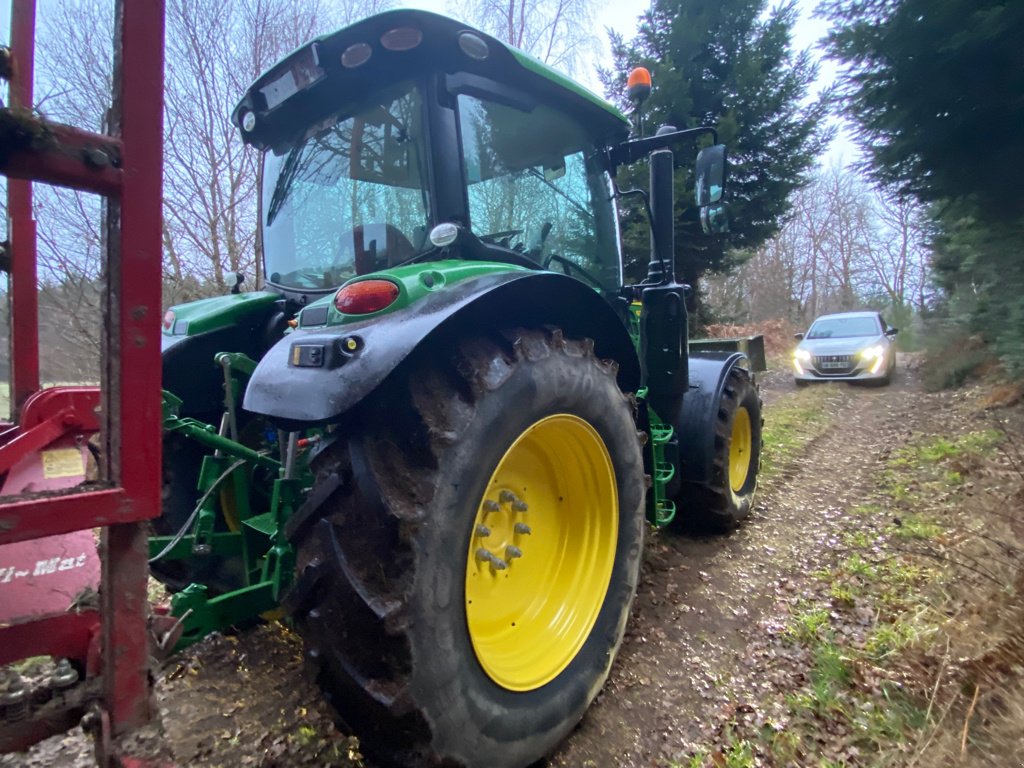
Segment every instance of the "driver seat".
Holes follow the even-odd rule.
[[[412,257],[416,251],[409,239],[398,228],[386,223],[374,223],[355,226],[348,235],[352,240],[352,246],[354,254],[354,263],[356,274],[360,275],[394,266]]]

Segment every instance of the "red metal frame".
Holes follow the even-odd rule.
[[[8,176],[11,260],[12,406],[20,418],[16,433],[5,432],[0,445],[0,473],[31,451],[39,450],[72,427],[85,428],[96,393],[33,396],[40,388],[35,222],[33,218],[31,179],[107,195],[106,302],[102,397],[104,475],[96,487],[57,494],[0,498],[0,545],[101,526],[102,575],[99,620],[102,722],[109,723],[109,735],[116,736],[146,722],[151,716],[146,591],[148,572],[145,520],[160,514],[161,435],[160,368],[163,56],[164,0],[117,0],[113,106],[110,115],[111,137],[43,122],[45,145],[13,152],[0,170]],[[0,628],[0,664],[27,655],[55,653],[87,661],[95,644],[97,614],[68,614]],[[11,108],[31,108],[33,99],[35,0],[12,0],[11,47],[14,65],[10,94]],[[30,730],[33,739],[46,734],[47,728],[37,724]],[[67,725],[55,716],[53,729]]]

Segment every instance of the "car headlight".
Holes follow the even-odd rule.
[[[805,349],[801,348],[797,348],[794,352],[794,359],[798,361],[805,362],[809,362],[811,359],[811,355],[809,351]]]
[[[874,360],[883,356],[885,352],[884,348],[880,345],[875,345],[862,350],[860,353],[861,358],[865,360]]]

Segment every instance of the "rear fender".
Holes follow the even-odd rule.
[[[746,355],[741,352],[710,352],[689,358],[689,388],[685,396],[678,423],[674,424],[679,443],[681,479],[686,482],[705,483],[710,482],[715,454],[715,423],[720,399],[729,373],[735,366],[748,369],[749,361]]]
[[[243,407],[271,418],[284,426],[334,421],[368,395],[417,348],[499,328],[552,325],[562,328],[567,336],[592,338],[597,356],[618,361],[618,384],[625,392],[636,391],[640,383],[640,364],[626,328],[610,305],[599,294],[576,279],[550,272],[508,271],[467,280],[427,296],[404,309],[366,321],[325,328],[298,330],[286,336],[263,357],[248,384]]]

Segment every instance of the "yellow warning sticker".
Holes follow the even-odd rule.
[[[60,448],[42,452],[43,472],[45,478],[50,479],[66,477],[84,476],[85,470],[80,449],[74,448]]]

